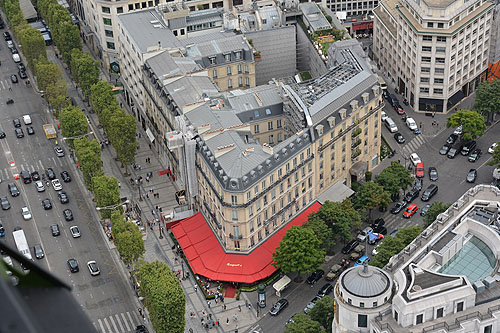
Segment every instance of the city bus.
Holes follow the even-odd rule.
[[[26,238],[23,230],[18,230],[13,232],[13,236],[18,250],[20,252],[27,258],[32,261],[32,258]]]

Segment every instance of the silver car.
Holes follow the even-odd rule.
[[[45,189],[44,185],[42,181],[36,181],[35,184],[35,186],[37,190],[37,192],[44,192],[45,190]]]
[[[62,185],[59,180],[60,179],[53,179],[52,181],[52,185],[55,191],[59,191],[62,190]]]
[[[71,226],[70,229],[71,234],[73,238],[79,238],[81,236],[78,226]]]

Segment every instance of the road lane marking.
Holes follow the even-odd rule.
[[[108,317],[115,330],[115,332],[118,332],[118,329],[114,321],[112,316],[110,316]]]
[[[102,332],[105,332],[105,329],[101,320],[102,319],[98,319],[98,322],[100,326]]]
[[[115,314],[116,319],[118,324],[120,327],[122,333],[126,332],[125,331],[120,319],[119,315],[117,314]]]
[[[121,315],[123,319],[123,321],[125,324],[127,332],[130,331],[130,326],[128,325],[128,321],[127,321],[124,313],[121,313]],[[132,326],[133,328],[133,324],[132,322]]]
[[[103,320],[105,324],[108,329],[108,331],[112,333],[111,327],[110,326],[105,317]]]
[[[132,322],[132,327],[135,326],[134,321],[132,319],[130,312],[127,312],[127,316],[129,317],[131,324]]]
[[[67,240],[70,247],[72,248],[72,246],[69,239]]]

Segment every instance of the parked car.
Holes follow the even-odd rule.
[[[0,199],[1,203],[2,210],[7,210],[11,208],[10,202],[9,202],[7,197],[3,197]]]
[[[307,283],[308,284],[313,285],[323,277],[324,273],[324,271],[320,269],[310,274],[306,281]]]
[[[43,208],[46,210],[52,209],[52,207],[50,199],[46,198],[47,199],[42,200],[41,205],[42,203]]]
[[[316,302],[322,298],[322,296],[317,295],[308,303],[304,309],[304,313],[306,313],[306,314],[314,307]]]
[[[384,122],[387,117],[388,117],[386,113],[383,111],[381,113],[381,121]]]
[[[321,287],[317,294],[318,296],[323,297],[329,294],[333,289],[333,285],[329,283],[327,283]]]
[[[368,244],[373,245],[384,239],[384,235],[379,233],[372,233],[370,234],[369,235]]]
[[[475,182],[475,181],[477,177],[477,170],[475,169],[470,169],[468,173],[466,178],[467,182],[471,183]]]
[[[18,74],[21,79],[26,79],[27,77],[27,75],[25,71],[18,71]]]
[[[481,149],[476,149],[469,155],[468,160],[469,162],[473,163],[477,161],[481,156],[482,152]]]
[[[60,179],[53,179],[51,182],[53,187],[55,191],[59,191],[62,190],[62,185],[59,180]]]
[[[53,237],[61,235],[60,234],[60,230],[58,225],[56,224],[52,224],[51,226],[50,224],[50,229]]]
[[[17,138],[24,138],[24,133],[22,129],[20,128],[16,128],[15,130],[15,134]]]
[[[14,120],[13,118],[13,124],[15,128],[20,128],[22,126],[21,123],[20,119],[19,118],[15,118]]]
[[[34,135],[35,133],[34,128],[31,126],[29,126],[26,128],[27,130],[28,135]]]
[[[50,181],[51,180],[52,180],[56,178],[56,175],[53,169],[51,168],[47,168],[46,170],[46,174]]]
[[[496,142],[492,144],[488,149],[488,153],[493,154],[494,150],[495,150],[499,143],[500,142]]]
[[[418,211],[418,206],[415,204],[411,204],[411,205],[407,207],[405,211],[403,213],[403,217],[408,218],[409,218],[413,215]]]
[[[285,299],[281,299],[275,304],[274,304],[269,313],[270,313],[271,316],[277,316],[282,310],[288,306],[288,301]]]
[[[454,134],[452,134],[447,138],[446,143],[452,145],[450,144],[456,143],[454,142],[458,139],[458,135]]]
[[[63,211],[63,215],[66,221],[72,221],[74,219],[73,214],[71,209],[66,209]]]
[[[24,184],[32,183],[31,174],[27,171],[24,170],[20,172],[20,176],[23,181]]]
[[[53,148],[55,149],[54,150],[55,152],[57,157],[63,157],[65,155],[64,151],[61,147],[57,146]]]
[[[28,207],[26,206],[24,207],[22,207],[22,211],[21,212],[24,220],[28,220],[32,218],[32,215]]]
[[[391,209],[391,213],[393,214],[397,214],[400,213],[407,205],[409,203],[404,200],[401,200]]]
[[[369,233],[373,231],[374,230],[370,227],[367,227],[361,231],[357,236],[357,240],[361,243],[365,242],[365,241],[367,238]]]
[[[13,74],[9,77],[11,78],[11,82],[14,83],[18,83],[18,80],[17,75]]]
[[[359,242],[357,240],[353,239],[343,247],[342,252],[344,254],[348,254],[352,252],[359,244]]]
[[[373,233],[376,233],[381,234],[385,236],[387,233],[387,228],[383,226],[379,226],[375,228],[374,227]]]
[[[67,192],[59,192],[58,195],[58,197],[61,203],[64,204],[65,204],[69,202],[69,198],[67,194],[65,193]]]
[[[436,168],[434,167],[429,167],[429,179],[432,181],[437,181],[438,179],[438,173]]]
[[[416,164],[416,172],[415,174],[417,178],[423,178],[424,176],[424,164],[421,162],[420,162]]]
[[[372,228],[375,229],[384,225],[385,225],[385,220],[382,218],[377,218],[371,225]]]
[[[455,158],[458,153],[459,152],[457,148],[453,147],[451,147],[448,152],[447,155],[447,157],[451,159]]]
[[[398,132],[394,134],[394,139],[395,139],[397,143],[401,144],[405,143],[405,139],[401,133]]]
[[[468,141],[462,146],[461,155],[466,156],[468,155],[476,148],[477,144],[475,140],[470,140],[472,141]]]
[[[427,204],[421,209],[420,214],[421,216],[425,216],[430,208],[431,206],[431,204]]]
[[[80,231],[78,227],[79,226],[71,226],[70,228],[70,232],[73,238],[79,238],[81,236]]]
[[[354,266],[359,266],[364,265],[365,261],[367,264],[370,260],[371,259],[367,256],[363,256],[361,257],[355,262]]]
[[[447,155],[448,152],[450,148],[450,145],[448,144],[446,144],[442,146],[439,152],[440,155]]]
[[[405,113],[405,112],[401,105],[398,104],[394,106],[395,109],[399,116],[400,115],[404,115]]]
[[[16,185],[17,184],[11,183],[8,184],[8,189],[12,197],[16,197],[19,196],[20,193]]]
[[[40,180],[40,176],[38,172],[39,171],[34,171],[31,173],[31,177],[33,181],[36,181]]]
[[[70,182],[71,180],[71,178],[68,172],[69,171],[62,171],[60,175],[63,180],[63,182]]]
[[[423,179],[421,178],[416,178],[414,183],[413,188],[419,191],[422,189],[423,185]]]
[[[6,133],[4,131],[0,130],[0,139],[2,139],[6,137]]]
[[[35,187],[37,190],[37,192],[44,192],[45,190],[45,189],[44,185],[42,181],[36,181],[35,183]]]
[[[453,134],[457,135],[458,136],[462,135],[463,129],[463,127],[464,126],[460,125],[454,130]]]
[[[413,189],[406,193],[404,200],[405,202],[409,203],[416,199],[418,197],[419,193],[419,192],[416,188]]]
[[[414,119],[410,117],[406,119],[406,124],[409,129],[413,131],[414,131],[418,129],[418,127]]]
[[[417,153],[413,153],[410,155],[410,159],[414,166],[418,165],[417,164],[417,163],[421,163],[422,162],[420,158]]]

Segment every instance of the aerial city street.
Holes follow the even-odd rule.
[[[241,0],[153,1],[5,0],[0,6],[0,110],[0,143],[4,157],[0,161],[0,242],[4,307],[12,309],[4,325],[11,332],[159,332],[172,333],[233,332],[237,333],[396,332],[500,332],[500,126],[500,1],[348,1]]]

